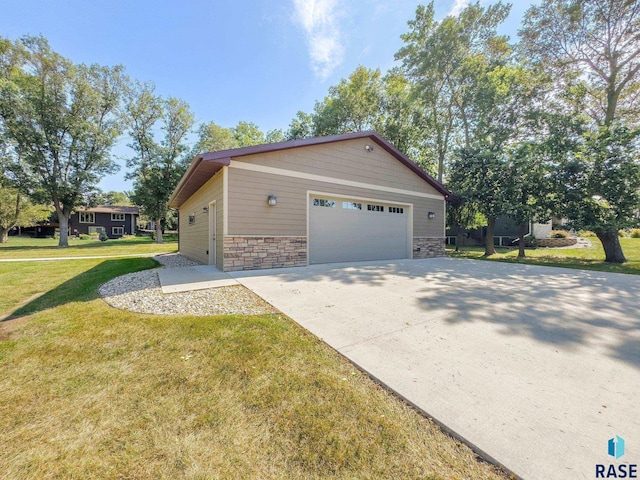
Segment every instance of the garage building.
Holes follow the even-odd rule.
[[[375,132],[357,133],[290,141],[201,154],[196,157],[171,196],[168,206],[179,209],[179,249],[181,254],[200,263],[213,265],[225,271],[287,267],[323,263],[432,257],[444,255],[446,199],[450,192]]]

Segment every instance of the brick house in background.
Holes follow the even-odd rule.
[[[139,216],[139,208],[134,206],[100,206],[89,208],[80,208],[70,216],[69,229],[70,235],[74,235],[98,233],[103,230],[109,238],[113,239],[122,237],[124,235],[131,235],[135,234],[136,230],[137,217]]]

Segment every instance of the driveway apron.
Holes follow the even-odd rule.
[[[525,479],[595,479],[596,464],[640,463],[640,276],[445,258],[326,265],[252,272],[232,272],[232,276],[402,396],[492,458]],[[616,435],[626,440],[626,454],[618,460],[608,455],[608,440]]]

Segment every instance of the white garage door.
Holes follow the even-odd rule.
[[[359,200],[319,195],[309,195],[309,264],[340,262],[409,258],[408,235],[409,207],[382,202],[368,202]]]

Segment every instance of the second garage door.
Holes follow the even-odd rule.
[[[322,195],[309,195],[309,264],[341,262],[397,259],[409,257],[409,207],[385,202],[367,201]]]

